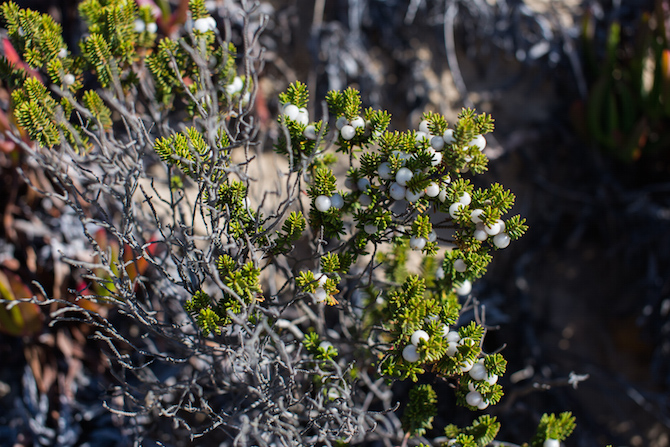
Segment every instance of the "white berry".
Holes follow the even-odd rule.
[[[406,184],[413,176],[413,174],[411,170],[405,167],[401,168],[400,168],[396,174],[396,181],[399,185],[404,186],[406,186]]]
[[[371,235],[376,233],[378,229],[376,225],[372,224],[367,224],[364,226],[364,230],[366,233]]]
[[[300,110],[296,105],[292,104],[286,104],[283,109],[283,113],[285,117],[291,120],[295,121],[298,116],[300,112]]]
[[[490,226],[486,226],[485,225],[484,230],[488,235],[493,236],[498,234],[501,230],[501,226],[499,222],[495,223],[489,227]]]
[[[362,117],[358,116],[351,120],[350,125],[355,128],[364,128],[365,126],[365,121]]]
[[[416,330],[411,336],[411,340],[410,338],[411,343],[415,346],[418,346],[421,340],[427,341],[429,340],[429,336],[427,332],[423,330]]]
[[[484,400],[482,402],[477,405],[477,407],[479,410],[483,410],[487,408],[489,405],[488,401]]]
[[[469,205],[471,202],[471,197],[469,193],[468,192],[464,192],[461,196],[458,201],[463,204],[465,205]]]
[[[429,232],[428,241],[431,242],[435,242],[437,239],[437,235],[435,231],[433,230],[431,230],[430,234]]]
[[[449,330],[449,326],[445,324],[442,327],[442,336],[443,338],[447,337],[450,331]]]
[[[390,187],[389,190],[389,195],[395,200],[401,200],[405,198],[406,188],[403,186],[395,182],[393,182]]]
[[[343,197],[339,193],[335,193],[330,197],[331,203],[331,207],[338,209],[341,209],[344,205],[344,201]]]
[[[73,85],[74,84],[76,80],[74,75],[69,73],[63,76],[63,84],[67,86]]]
[[[327,293],[323,287],[319,287],[315,290],[314,294],[314,298],[316,302],[321,303],[319,302],[324,302],[327,298],[328,294]]]
[[[488,237],[488,234],[482,229],[476,229],[473,234],[473,236],[476,240],[484,242]]]
[[[440,188],[438,184],[434,182],[433,182],[427,186],[425,190],[426,195],[429,197],[436,197],[438,196],[440,192]]]
[[[476,363],[472,367],[469,372],[468,372],[471,378],[477,381],[480,381],[484,379],[488,376],[488,373],[484,365],[480,363]]]
[[[445,131],[443,135],[443,139],[445,144],[448,145],[455,143],[456,141],[453,135],[455,130],[449,129]]]
[[[303,134],[307,139],[312,140],[316,140],[317,138],[317,134],[316,129],[314,125],[308,125],[305,129],[303,133]]]
[[[431,165],[434,166],[438,166],[442,162],[442,158],[443,156],[441,152],[435,152],[432,154]]]
[[[372,197],[366,194],[361,194],[361,195],[359,198],[359,202],[361,205],[362,206],[366,207],[370,205],[372,202]]]
[[[384,180],[389,180],[392,178],[391,171],[391,165],[387,162],[382,162],[378,168],[378,173],[380,178]]]
[[[470,215],[471,221],[476,224],[482,222],[481,215],[485,212],[481,209],[476,209],[472,211]]]
[[[417,362],[420,358],[420,356],[416,349],[416,346],[410,344],[403,349],[402,355],[404,359],[408,362],[412,363]]]
[[[300,108],[299,111],[298,115],[295,120],[297,122],[303,125],[307,125],[309,122],[309,115],[306,109],[304,108]]]
[[[546,439],[543,444],[543,447],[560,447],[560,441],[557,441],[559,440],[548,438],[550,439]]]
[[[452,342],[457,344],[460,342],[461,338],[457,331],[450,331],[447,336],[447,341],[451,343],[453,343]]]
[[[482,135],[477,135],[473,140],[468,143],[468,146],[473,146],[477,147],[480,151],[483,151],[486,146],[486,140],[484,136]]]
[[[475,363],[470,361],[465,361],[461,364],[460,368],[462,372],[468,372],[474,367]]]
[[[499,248],[503,249],[510,245],[511,240],[510,236],[506,233],[501,233],[494,236],[493,241],[494,245]]]
[[[146,25],[146,29],[148,33],[155,34],[157,31],[157,25],[155,22],[151,22]]]
[[[238,76],[236,76],[233,80],[233,82],[226,87],[226,90],[230,96],[240,92],[243,88],[244,87],[244,83],[242,79]]]
[[[477,391],[470,391],[466,396],[466,400],[467,404],[471,406],[476,407],[482,402],[483,402],[483,398],[481,394]]]
[[[453,220],[457,218],[456,212],[461,208],[464,207],[464,204],[460,202],[454,202],[449,208],[449,213]]]
[[[435,275],[436,279],[440,280],[445,278],[445,274],[444,270],[442,266],[441,266],[437,268]]]
[[[429,127],[429,121],[425,120],[422,120],[419,126],[419,131],[423,132],[427,134],[430,133]]]
[[[326,212],[332,205],[331,199],[328,197],[324,195],[319,195],[315,200],[315,206],[319,212]]]
[[[412,236],[409,243],[411,249],[414,250],[421,250],[425,247],[426,243],[427,242],[425,238]]]
[[[439,136],[436,136],[432,138],[430,143],[432,147],[433,148],[438,151],[443,149],[444,145],[444,141],[443,137]]]
[[[345,125],[340,129],[340,133],[343,139],[348,141],[349,140],[353,139],[356,133],[355,128],[350,125]]]
[[[319,347],[325,350],[327,350],[329,347],[333,347],[332,343],[331,343],[327,341],[322,341],[319,345]]]
[[[417,146],[424,140],[426,140],[430,138],[430,136],[427,132],[419,131],[420,132],[416,132],[416,137]]]
[[[465,296],[469,294],[470,293],[472,289],[472,285],[470,281],[468,280],[464,280],[461,284],[456,286],[456,293],[461,296]]]
[[[208,18],[203,18],[197,19],[194,23],[194,29],[202,33],[212,30],[216,28],[216,22],[210,17],[206,17]],[[214,22],[212,25],[212,21]]]
[[[455,271],[462,273],[466,271],[467,270],[467,266],[464,260],[462,259],[457,259],[456,261],[455,259],[453,266]]]
[[[445,202],[447,198],[447,192],[446,187],[445,189],[441,189],[438,195],[438,199],[442,202]]]
[[[456,342],[448,342],[446,353],[447,356],[452,357],[457,353],[458,349],[458,343]],[[448,335],[450,335],[454,332],[449,332]]]
[[[319,274],[315,275],[315,279],[317,279],[319,286],[323,287],[326,283],[328,279],[328,277],[326,274],[322,273],[317,273]]]
[[[62,59],[63,58],[67,57],[67,49],[65,48],[61,48],[58,53],[57,56]]]
[[[140,19],[136,19],[134,22],[134,31],[137,33],[141,33],[145,31],[146,27],[145,23],[144,21]]]
[[[424,193],[421,190],[419,193],[415,193],[410,190],[412,189],[407,188],[406,191],[405,197],[407,201],[412,203],[418,201]]]
[[[344,126],[349,124],[348,119],[347,121],[346,117],[342,116],[343,117],[339,117],[336,122],[336,128],[339,130],[341,130]]]
[[[371,184],[369,180],[367,178],[363,177],[364,178],[360,178],[357,182],[357,186],[360,191],[366,191]]]
[[[486,382],[490,385],[497,383],[498,377],[498,375],[494,374],[489,374],[487,378],[486,377]]]

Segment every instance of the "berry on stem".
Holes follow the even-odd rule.
[[[456,287],[456,293],[461,296],[465,296],[469,294],[470,293],[472,289],[472,285],[470,281],[468,280],[464,280],[461,284],[457,284]]]
[[[411,336],[410,340],[413,346],[418,346],[421,340],[427,341],[429,340],[429,336],[427,332],[423,330],[416,330]]]
[[[305,129],[303,133],[303,134],[307,139],[312,140],[316,140],[317,138],[317,134],[316,129],[314,125],[308,125]]]
[[[421,237],[412,236],[410,239],[410,248],[413,250],[421,250],[425,247],[426,243],[427,242],[425,238]]]
[[[501,249],[505,248],[510,245],[511,240],[510,236],[506,233],[501,233],[496,235],[495,235],[493,239],[493,242],[495,246]]]
[[[292,104],[289,103],[284,106],[283,111],[284,116],[289,119],[295,121],[300,113],[300,109],[296,106]]]
[[[420,358],[420,354],[417,352],[416,348],[417,347],[412,344],[410,344],[405,347],[402,352],[402,355],[405,360],[411,363],[417,362]]]
[[[337,209],[341,209],[344,205],[344,200],[341,194],[338,193],[334,193],[330,198],[331,202],[331,207],[333,207]]]
[[[327,293],[323,287],[319,287],[315,290],[314,294],[314,298],[317,303],[319,303],[324,302],[327,298],[328,294]]]
[[[317,210],[321,212],[325,212],[332,206],[332,202],[330,198],[324,195],[319,195],[315,200],[315,206]]]
[[[429,197],[436,197],[438,196],[440,192],[440,188],[438,184],[434,182],[433,182],[427,186],[425,190],[425,194]]]
[[[401,200],[405,198],[406,188],[403,186],[395,182],[393,182],[390,187],[389,190],[389,195],[395,200]]]
[[[340,129],[340,133],[343,139],[348,141],[349,140],[353,139],[356,133],[355,128],[350,125],[345,125]]]
[[[389,180],[392,178],[391,171],[391,165],[387,162],[382,162],[378,168],[378,173],[380,178],[384,180]]]
[[[397,183],[402,186],[406,186],[407,182],[412,179],[413,175],[412,171],[409,169],[405,167],[399,169],[397,173],[395,178]]]

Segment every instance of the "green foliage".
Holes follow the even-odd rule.
[[[19,125],[25,129],[30,137],[45,147],[52,147],[60,142],[60,127],[55,120],[54,113],[58,108],[57,104],[48,92],[45,86],[36,78],[31,77],[26,79],[22,89],[17,89],[12,92],[12,98],[14,105],[14,114]]]
[[[213,309],[213,303],[211,297],[203,291],[197,291],[192,297],[184,303],[185,310],[194,317],[198,327],[200,328],[205,336],[209,335],[211,333],[221,334],[222,317]]]
[[[157,139],[154,144],[154,149],[165,163],[176,166],[186,174],[195,180],[209,172],[210,167],[209,163],[210,153],[210,148],[200,133],[193,127],[189,127],[182,133],[177,133],[169,137]]]
[[[427,429],[431,429],[433,420],[437,412],[437,396],[432,387],[428,384],[422,384],[413,387],[409,393],[409,401],[404,411],[402,418],[402,422],[403,430],[413,436],[421,436],[425,434]]]
[[[334,361],[338,354],[337,349],[331,344],[327,342],[321,342],[317,333],[315,332],[308,332],[303,340],[303,345],[307,350],[316,360],[327,361]]]
[[[300,108],[305,108],[309,100],[309,93],[306,85],[300,81],[296,81],[295,83],[290,84],[285,92],[279,94],[280,103],[284,105],[288,104],[292,104]]]
[[[95,120],[105,129],[111,128],[112,124],[111,112],[97,93],[92,90],[87,90],[84,94],[82,99],[83,103],[90,112]]]
[[[576,103],[572,110],[572,117],[576,128],[585,138],[595,142],[602,150],[619,160],[626,162],[634,162],[645,155],[657,157],[670,149],[670,137],[665,131],[670,125],[670,44],[667,31],[670,26],[666,13],[668,6],[667,0],[656,0],[652,13],[643,14],[637,26],[631,26],[629,30],[623,30],[618,22],[599,23],[597,16],[588,10],[584,17],[582,27],[582,53],[586,77],[589,84],[588,98],[585,104]],[[598,36],[607,34],[606,40],[600,40]]]
[[[283,223],[281,232],[278,232],[275,242],[276,246],[274,250],[275,253],[287,253],[291,251],[293,247],[293,243],[297,241],[302,235],[306,228],[306,221],[301,211],[292,211],[289,215],[284,223]]]
[[[564,412],[557,416],[554,414],[544,414],[541,419],[535,434],[531,441],[531,447],[542,447],[545,440],[550,439],[561,441],[565,440],[573,431],[576,425],[575,418],[570,412]]]
[[[238,268],[236,261],[230,255],[225,254],[220,256],[217,262],[217,270],[223,282],[235,296],[228,292],[224,293],[224,300],[241,299],[247,305],[251,304],[254,300],[262,301],[262,289],[260,283],[260,270],[251,261]]]
[[[456,426],[452,424],[445,427],[445,434],[448,439],[457,439],[464,434],[467,438],[463,438],[455,444],[461,443],[462,446],[469,445],[483,447],[490,444],[495,438],[500,428],[500,423],[496,421],[496,418],[488,415],[483,415],[476,419],[472,425],[460,429]],[[448,442],[442,446],[455,445]]]
[[[20,9],[16,3],[12,2],[2,3],[1,10],[2,16],[9,36],[15,44],[17,51],[32,68],[44,68],[45,64],[51,60],[58,58],[58,54],[65,46],[62,36],[62,28],[47,14],[43,14],[27,9]]]

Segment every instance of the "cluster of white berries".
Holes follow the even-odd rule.
[[[293,104],[288,103],[283,106],[282,112],[284,116],[288,119],[296,122],[303,125],[307,125],[309,122],[309,116],[308,112],[306,108],[300,108]]]
[[[217,27],[216,21],[212,16],[204,18],[200,18],[195,21],[193,25],[194,29],[202,33],[210,31],[214,31]]]
[[[505,231],[505,222],[499,219],[493,225],[487,226],[480,217],[484,211],[480,209],[476,209],[471,212],[471,221],[476,224],[476,229],[474,233],[475,240],[484,241],[489,237],[493,237],[493,242],[496,247],[501,248],[505,248],[510,245],[511,240],[510,236]]]
[[[350,121],[345,117],[343,116],[337,119],[336,123],[336,127],[340,133],[341,139],[348,141],[354,138],[356,134],[356,129],[361,128],[366,129],[366,122],[361,116],[357,116]]]
[[[483,210],[478,208],[471,211],[470,216],[470,221],[476,224],[476,228],[473,237],[480,241],[485,241],[488,237],[493,237],[493,242],[496,247],[501,248],[505,248],[510,245],[511,240],[510,236],[505,231],[505,222],[500,219],[490,226],[486,225],[482,219]],[[457,216],[457,212],[471,203],[471,197],[466,191],[460,198],[449,207],[449,214],[454,220]]]
[[[484,360],[483,358],[471,365],[468,373],[472,379],[478,382],[484,381],[489,385],[494,385],[498,379],[497,375],[488,372],[484,364]],[[468,385],[469,392],[465,396],[467,404],[482,410],[488,407],[490,403],[482,396],[481,392],[477,390],[475,384],[471,382]]]
[[[314,203],[317,210],[321,212],[325,212],[332,208],[341,209],[344,204],[344,200],[341,194],[335,193],[329,197],[325,195],[320,195],[316,198]]]
[[[157,25],[155,22],[145,23],[144,20],[138,18],[134,22],[134,31],[137,33],[141,33],[145,31],[149,32],[150,33],[154,34],[158,31]]]
[[[320,273],[315,275],[319,285],[316,289],[314,293],[314,298],[315,302],[320,303],[325,302],[328,296],[328,294],[324,287],[328,279],[328,276],[322,273]]]

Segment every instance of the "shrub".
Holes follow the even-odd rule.
[[[430,374],[451,383],[457,405],[480,412],[503,397],[498,379],[507,363],[500,353],[485,353],[481,345],[488,329],[471,292],[473,282],[483,275],[494,253],[523,235],[526,227],[521,216],[507,216],[515,196],[498,183],[476,188],[469,177],[486,171],[485,135],[493,130],[493,118],[466,108],[452,127],[440,114],[426,112],[418,130],[390,131],[391,116],[383,110],[363,109],[357,90],[329,91],[321,120],[308,116],[309,91],[298,81],[281,94],[280,133],[273,149],[287,161],[275,189],[258,192],[253,166],[267,155],[256,138],[259,126],[253,113],[261,61],[254,56],[259,31],[247,35],[242,49],[223,41],[202,0],[190,1],[188,25],[175,36],[158,39],[154,11],[126,0],[86,0],[78,8],[89,29],[76,54],[65,46],[59,27],[51,18],[5,2],[1,11],[10,39],[27,65],[0,64],[4,81],[13,86],[12,107],[19,129],[9,137],[47,174],[54,188],[41,194],[77,215],[91,252],[63,259],[78,270],[83,284],[72,301],[49,297],[26,300],[43,306],[59,304],[50,321],[90,325],[105,351],[117,383],[110,389],[105,403],[111,412],[130,422],[137,438],[156,436],[150,428],[172,425],[170,439],[195,438],[214,433],[232,445],[337,445],[382,439],[387,443],[423,436],[432,428],[438,397],[428,382],[413,387],[399,420],[390,384],[401,381],[426,382]],[[447,445],[486,445],[494,439],[500,424],[486,414],[467,427],[446,426]],[[566,438],[572,429],[572,416],[544,418],[533,444]],[[413,255],[420,257],[418,274],[408,266]],[[461,315],[475,308],[475,321],[465,321]],[[338,162],[346,164],[346,175],[339,174]]]

